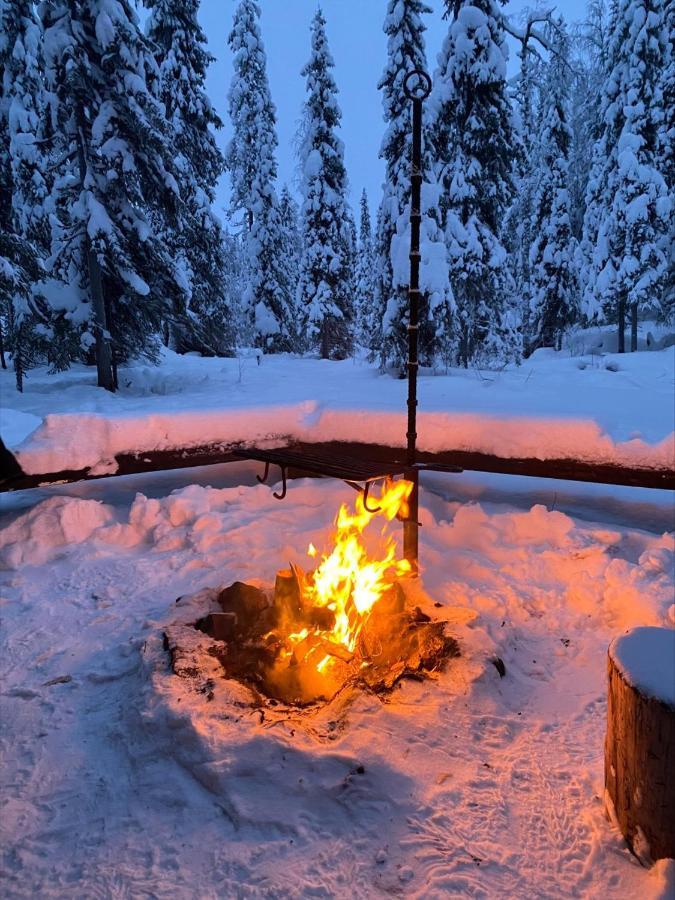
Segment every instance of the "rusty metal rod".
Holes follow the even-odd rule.
[[[419,312],[420,231],[421,227],[422,145],[422,122],[423,102],[429,95],[431,88],[431,78],[421,70],[413,70],[406,78],[404,84],[405,95],[412,101],[412,166],[411,170],[410,257],[408,343],[408,397],[407,402],[408,418],[407,422],[406,477],[414,484],[408,501],[409,513],[404,523],[404,555],[410,564],[412,574],[417,576],[419,569],[419,525],[418,521],[419,499],[419,473],[416,467],[416,434],[418,356]]]

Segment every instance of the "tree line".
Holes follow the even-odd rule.
[[[308,61],[302,70],[307,90],[298,139],[299,203],[287,186],[278,186],[276,114],[268,79],[258,2],[238,0],[228,41],[235,68],[227,99],[233,137],[222,154],[214,137],[222,124],[205,91],[205,76],[211,58],[198,20],[199,0],[144,0],[149,14],[143,27],[131,0],[0,0],[0,356],[10,353],[19,391],[30,368],[43,363],[60,372],[76,360],[96,365],[99,386],[115,391],[119,366],[138,355],[156,361],[163,345],[178,351],[230,356],[242,344],[272,352],[317,352],[324,358],[343,359],[362,346],[386,371],[403,372],[407,339],[407,289],[410,198],[410,108],[403,91],[404,76],[414,68],[428,69],[424,36],[431,9],[424,0],[388,0],[384,23],[388,56],[379,82],[386,125],[380,151],[386,175],[374,225],[366,192],[361,196],[358,227],[348,200],[348,181],[339,131],[341,114],[324,14],[318,9],[311,22]],[[675,4],[666,0],[590,0],[585,21],[570,27],[553,12],[532,13],[516,24],[495,0],[444,0],[447,33],[433,73],[434,88],[425,108],[420,357],[424,365],[504,365],[546,346],[560,348],[570,327],[593,321],[616,323],[619,350],[636,349],[639,315],[673,320],[673,227],[675,108]],[[216,184],[227,172],[232,195],[225,228],[213,210]],[[518,48],[518,75],[507,77],[508,39]]]

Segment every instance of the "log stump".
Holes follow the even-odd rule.
[[[605,748],[605,801],[609,817],[616,822],[632,851],[645,866],[659,859],[675,857],[675,631],[667,628],[639,627],[613,641],[608,650],[608,703]]]

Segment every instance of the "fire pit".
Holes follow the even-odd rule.
[[[367,508],[362,494],[357,496],[352,511],[343,503],[335,519],[334,544],[322,554],[310,543],[307,553],[315,568],[305,571],[296,563],[277,573],[273,589],[237,582],[224,589],[202,592],[187,605],[196,615],[192,622],[184,620],[166,629],[166,647],[170,650],[174,672],[184,677],[199,678],[202,669],[198,659],[205,654],[220,665],[222,676],[240,681],[256,693],[291,705],[304,705],[332,699],[347,686],[379,691],[390,690],[402,677],[421,677],[441,668],[449,658],[460,654],[456,641],[446,633],[446,625],[408,600],[410,563],[397,557],[396,544],[387,527],[392,518],[408,516],[407,502],[414,485],[404,480],[386,480],[375,506]]]
[[[347,687],[359,685],[372,690],[389,690],[404,676],[420,677],[442,667],[448,658],[459,655],[457,642],[445,633],[446,625],[408,600],[406,589],[418,572],[418,505],[419,471],[425,467],[416,458],[416,432],[422,158],[422,105],[432,86],[427,73],[414,69],[405,79],[405,94],[412,102],[411,223],[408,342],[408,412],[405,463],[378,463],[286,449],[241,448],[238,455],[266,463],[261,482],[266,481],[272,463],[281,468],[282,489],[273,495],[280,500],[286,496],[287,472],[291,468],[321,476],[338,477],[361,492],[352,511],[342,504],[337,516],[333,547],[322,555],[311,543],[307,551],[314,567],[306,572],[297,564],[277,573],[273,590],[237,582],[222,590],[201,593],[182,606],[183,621],[166,629],[165,640],[175,673],[200,680],[208,697],[214,672],[205,678],[204,656],[220,665],[222,674],[273,700],[298,705],[330,700]],[[386,524],[396,516],[404,525],[404,558],[399,558]],[[373,483],[386,477],[379,500],[368,496]],[[371,527],[375,516],[385,523],[377,535]],[[396,474],[405,474],[405,479],[393,480]]]

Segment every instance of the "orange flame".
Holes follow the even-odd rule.
[[[329,630],[314,629],[316,635],[321,636],[324,653],[315,667],[321,674],[329,667],[333,659],[330,648],[332,644],[338,656],[353,653],[361,630],[369,614],[394,579],[410,573],[410,565],[406,559],[397,559],[394,539],[388,532],[386,524],[398,514],[408,516],[408,500],[413,484],[404,480],[388,481],[383,486],[381,496],[372,498],[371,503],[380,508],[376,514],[365,509],[362,494],[356,498],[355,511],[350,512],[346,504],[341,506],[336,519],[335,545],[330,553],[322,556],[316,570],[308,576],[305,588],[305,600],[310,606],[327,608],[334,613],[334,626]],[[376,518],[384,519],[377,556],[369,556],[363,539],[365,529]],[[307,628],[298,634],[289,636],[295,642],[307,637]],[[312,543],[307,550],[310,557],[317,558],[318,552]]]

